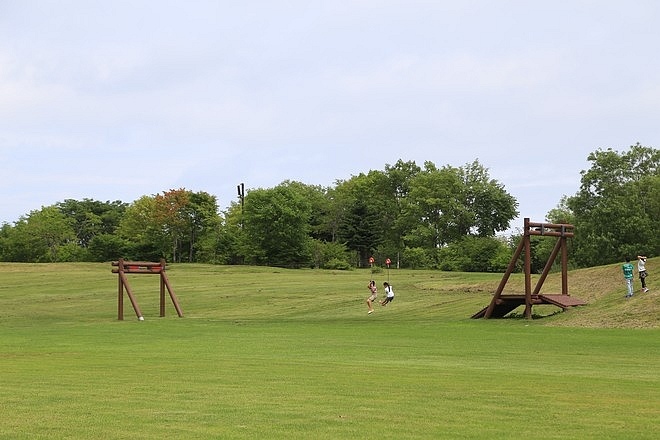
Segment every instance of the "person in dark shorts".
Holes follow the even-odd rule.
[[[638,255],[640,256],[637,256],[638,260],[638,273],[641,283],[642,288],[642,292],[648,292],[649,290],[646,285],[646,282],[647,272],[645,264],[646,264],[647,257],[642,255]]]
[[[386,296],[384,300],[380,302],[381,306],[386,306],[389,302],[393,301],[394,297],[393,287],[387,282],[382,283],[384,284],[385,292]]]

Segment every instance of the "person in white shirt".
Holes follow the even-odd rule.
[[[393,287],[387,282],[383,283],[385,289],[386,297],[383,301],[379,302],[382,306],[386,306],[389,302],[393,301],[394,297]]]
[[[638,268],[638,272],[642,287],[642,292],[648,292],[649,289],[647,288],[646,283],[647,272],[645,266],[647,258],[648,257],[641,255],[637,256],[638,260],[637,264]]]

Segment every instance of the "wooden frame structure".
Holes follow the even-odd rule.
[[[123,294],[125,290],[130,300],[137,317],[140,321],[145,320],[127,279],[126,274],[156,274],[160,275],[160,317],[165,317],[165,289],[167,289],[171,300],[179,317],[183,317],[182,311],[179,305],[178,300],[169,282],[166,272],[166,261],[162,259],[158,262],[125,261],[121,259],[112,263],[113,268],[112,273],[118,273],[118,320],[123,320],[124,302],[124,298]]]
[[[529,218],[524,218],[524,234],[494,295],[489,305],[471,317],[475,319],[480,318],[503,317],[521,305],[525,305],[524,317],[531,319],[532,315],[532,306],[540,304],[550,304],[560,307],[565,310],[566,308],[586,304],[586,302],[570,296],[568,290],[568,256],[567,239],[574,236],[574,226],[569,224],[536,223],[530,222]],[[530,239],[531,235],[557,237],[557,241],[538,281],[532,291],[531,285],[531,243]],[[503,290],[522,252],[524,251],[524,295],[502,295]],[[540,294],[541,288],[556,259],[561,253],[561,275],[562,289],[561,294]]]

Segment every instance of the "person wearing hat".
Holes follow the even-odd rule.
[[[642,292],[648,292],[649,290],[646,285],[646,281],[647,273],[645,264],[646,264],[647,257],[645,256],[640,255],[636,257],[638,260],[637,265],[638,269],[638,273],[641,283],[642,288]]]

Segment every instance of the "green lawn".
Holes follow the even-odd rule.
[[[623,318],[612,328],[598,328],[583,319],[601,308],[600,317],[636,306],[647,310],[659,296],[633,298],[637,303],[618,301],[620,286],[614,285],[586,307],[555,315],[556,309],[535,309],[536,314],[553,315],[540,319],[471,320],[470,316],[487,304],[502,275],[393,270],[373,275],[382,291],[382,281],[390,278],[397,296],[393,303],[368,316],[365,303],[370,271],[342,272],[175,264],[167,272],[186,316],[179,319],[170,303],[165,318],[158,318],[158,276],[130,275],[130,281],[146,320],[139,323],[126,299],[124,321],[117,321],[117,280],[109,264],[42,265],[0,264],[0,411],[0,439],[163,439],[298,439],[531,438],[652,439],[660,429],[660,316],[646,313],[640,326]],[[583,276],[579,271],[570,277],[579,286]]]

